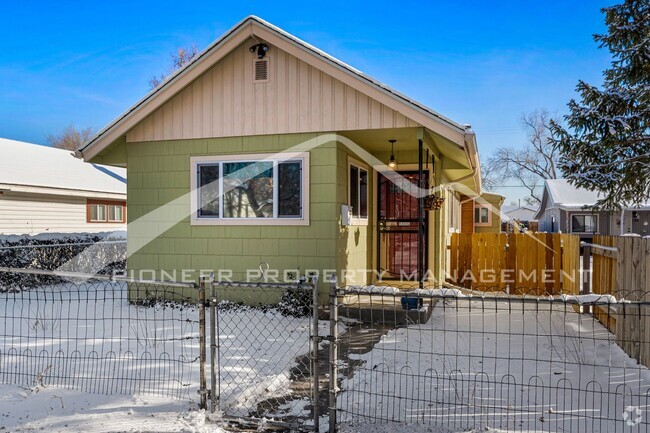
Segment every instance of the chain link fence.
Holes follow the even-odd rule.
[[[231,419],[274,420],[286,427],[295,427],[318,424],[317,382],[313,379],[318,377],[317,354],[319,346],[317,312],[315,305],[317,286],[315,280],[289,284],[252,282],[210,282],[204,284],[209,312],[208,329],[210,353],[207,357],[211,367],[211,409],[218,410]]]
[[[198,403],[199,407],[221,413],[223,420],[258,426],[271,420],[282,428],[312,430],[359,429],[361,425],[398,423],[442,430],[494,429],[530,431],[648,431],[647,411],[650,394],[650,371],[643,363],[650,348],[645,329],[650,320],[650,301],[630,294],[601,295],[521,296],[454,289],[405,289],[377,286],[331,288],[328,309],[317,305],[317,280],[292,283],[215,282],[205,277],[195,284],[130,280],[100,276],[81,280],[83,275],[39,270],[19,270],[62,279],[27,287],[0,286],[0,382],[34,388],[50,386],[103,394],[151,394]]]
[[[89,234],[54,234],[31,236],[0,236],[0,266],[15,269],[58,271],[109,275],[126,270],[126,239],[117,233]],[[0,276],[0,285],[5,289],[20,290],[41,285],[60,283],[66,281],[58,275],[50,273],[2,272]]]
[[[0,285],[0,383],[13,384],[35,390],[49,386],[102,394],[146,394],[185,400],[198,404],[199,408],[220,412],[225,420],[257,424],[270,422],[289,428],[313,428],[318,425],[318,353],[323,352],[318,330],[316,280],[286,284],[247,282],[213,282],[203,277],[196,283],[180,283],[159,281],[138,281],[125,278],[36,269],[18,269],[0,268],[1,281],[8,282]],[[30,282],[18,287],[14,281]],[[328,358],[321,356],[321,363],[326,364]]]

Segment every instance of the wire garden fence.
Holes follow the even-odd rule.
[[[197,403],[200,407],[221,413],[224,419],[255,423],[274,419],[281,427],[332,432],[342,425],[403,423],[425,425],[433,429],[459,431],[490,428],[520,431],[578,431],[611,432],[648,431],[647,412],[650,394],[650,370],[629,356],[631,346],[643,352],[650,343],[642,330],[650,320],[650,301],[628,294],[601,295],[519,296],[454,289],[403,289],[375,286],[330,288],[328,315],[323,307],[319,321],[316,279],[293,283],[217,282],[205,277],[195,284],[125,280],[103,277],[80,281],[81,274],[19,270],[62,279],[20,289],[3,285],[0,293],[0,381],[30,388],[53,386],[104,394],[153,394]],[[605,326],[610,322],[626,323],[623,332],[612,332]]]
[[[597,308],[602,314],[621,317],[633,311],[637,329],[644,326],[650,318],[650,303],[626,301],[611,295],[549,296],[511,296],[500,293],[480,294],[454,289],[429,289],[404,291],[389,287],[366,286],[339,289],[333,286],[330,295],[330,314],[332,330],[330,404],[330,432],[342,423],[350,425],[392,423],[418,424],[454,431],[491,428],[511,431],[577,432],[582,431],[599,432],[648,431],[647,411],[649,402],[650,370],[630,357],[619,347],[635,336],[615,336],[589,313]],[[337,325],[344,321],[349,325],[339,336]],[[650,342],[636,339],[634,344],[647,346]]]
[[[315,280],[286,284],[251,282],[215,282],[203,276],[197,284],[160,281],[137,281],[119,277],[95,276],[67,272],[27,269],[0,268],[1,281],[30,281],[29,285],[0,284],[0,382],[34,389],[53,386],[100,394],[148,394],[196,402],[200,408],[220,411],[225,419],[255,422],[273,420],[284,426],[318,426],[318,406],[314,404],[317,385],[312,378],[318,377],[317,354],[319,348],[316,300],[317,286]]]
[[[186,399],[195,398],[198,386],[195,374],[198,370],[198,311],[195,298],[178,299],[178,287],[191,289],[192,285],[130,281],[117,281],[93,279],[44,284],[21,290],[4,286],[0,287],[0,381],[32,388],[37,387],[54,386],[100,394],[149,394]],[[149,294],[146,299],[129,299],[129,290],[144,290]],[[53,272],[37,271],[39,275],[54,278]],[[169,302],[172,292],[176,298],[176,302]]]

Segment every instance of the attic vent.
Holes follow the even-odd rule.
[[[269,57],[262,59],[254,59],[254,83],[269,82]]]

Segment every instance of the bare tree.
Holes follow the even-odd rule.
[[[489,160],[485,160],[481,159],[480,166],[481,164],[481,181],[483,189],[489,191],[493,191],[498,188],[499,180],[499,174],[495,170],[495,166],[491,164]]]
[[[528,190],[529,196],[527,202],[531,204],[539,202],[541,198],[540,189],[545,179],[557,179],[559,175],[557,164],[559,154],[550,139],[550,121],[554,120],[547,110],[537,110],[530,113],[524,113],[521,117],[521,124],[526,133],[527,140],[521,148],[500,148],[490,157],[485,165],[488,178],[487,186],[514,180]]]
[[[171,54],[171,64],[167,73],[159,76],[155,76],[149,80],[150,89],[154,89],[161,85],[173,72],[182,68],[191,62],[195,58],[198,53],[198,50],[195,44],[192,44],[189,48],[179,47],[176,52]]]
[[[69,124],[61,133],[47,134],[46,139],[50,146],[70,150],[75,150],[92,138],[94,132],[92,128],[77,129],[73,124]],[[176,52],[171,55],[171,63],[167,74],[163,74],[153,77],[149,82],[152,90],[164,82],[170,74],[190,63],[198,55],[198,49],[194,43],[189,48],[178,48]]]
[[[61,133],[47,134],[46,139],[50,146],[63,149],[71,150],[75,150],[77,149],[91,139],[94,134],[94,132],[92,128],[77,129],[73,124],[69,124]]]

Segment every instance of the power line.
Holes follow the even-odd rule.
[[[489,186],[500,187],[511,187],[520,188],[518,187],[528,188],[528,186],[524,185],[503,184],[495,184],[489,183],[488,187]],[[538,187],[542,187],[544,185],[541,183],[537,185],[532,186],[536,188]]]

